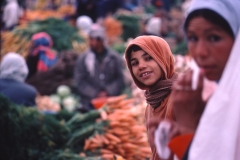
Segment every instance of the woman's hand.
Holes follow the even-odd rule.
[[[169,120],[165,120],[161,119],[161,120],[154,118],[153,118],[148,122],[147,126],[149,126],[150,134],[152,136],[149,136],[149,142],[153,147],[154,145],[154,138],[155,134],[154,136],[156,130],[161,122],[166,121],[171,124],[170,131],[168,137],[169,141],[170,140],[180,134],[180,128],[179,128],[177,123],[174,122]]]
[[[152,118],[148,123],[150,134],[149,138],[149,142],[151,146],[156,146],[154,142],[155,140],[153,139],[157,137],[155,137],[155,132],[161,123],[162,126],[162,123],[170,125],[170,129],[167,131],[166,132],[167,136],[165,140],[164,136],[165,138],[165,135],[161,135],[163,139],[162,139],[163,141],[160,140],[159,142],[160,144],[163,148],[157,148],[160,149],[160,150],[168,148],[167,144],[170,142],[172,138],[176,137],[176,136],[180,135],[180,127],[179,129],[178,124],[173,121],[167,120],[165,120],[161,119],[161,120],[154,118]],[[164,160],[168,159],[169,160],[173,160],[173,153],[170,153],[169,157],[167,159],[166,157],[168,153],[166,153],[166,149],[165,152],[163,151],[161,156],[159,155],[159,158],[162,159],[165,157]],[[168,143],[166,144],[164,143]],[[157,153],[159,154],[161,153]]]
[[[203,79],[204,77],[202,72],[200,72],[198,81],[197,88],[196,90],[192,90],[192,71],[189,71],[185,74],[180,76],[178,80],[173,84],[172,93],[171,93],[173,104],[173,110],[176,120],[176,121],[180,127],[181,131],[181,134],[189,133],[193,133],[196,129],[201,116],[205,107],[205,103],[202,98],[203,84]]]

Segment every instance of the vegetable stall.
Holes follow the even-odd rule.
[[[144,107],[140,104],[135,104],[134,99],[126,98],[126,95],[123,95],[115,97],[111,97],[107,99],[106,103],[99,109],[94,110],[84,114],[76,112],[70,112],[65,109],[62,109],[57,112],[53,113],[44,112],[40,109],[17,106],[11,103],[1,95],[0,98],[0,127],[5,129],[1,133],[0,143],[2,150],[0,156],[9,159],[37,159],[50,160],[48,159],[59,160],[73,159],[75,160],[90,159],[98,160],[124,159],[131,160],[144,160],[150,157],[151,152],[147,142],[146,131],[141,119],[143,113],[141,107]]]

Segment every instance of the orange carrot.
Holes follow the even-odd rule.
[[[114,155],[112,154],[102,154],[101,156],[103,160],[114,160]]]
[[[88,149],[90,145],[90,142],[87,138],[85,141],[84,150],[88,150]]]
[[[111,97],[107,99],[107,104],[112,104],[117,103],[122,100],[126,98],[127,96],[128,95],[124,94],[123,95]]]
[[[113,154],[113,152],[109,150],[105,149],[100,149],[100,153],[103,154]]]
[[[122,142],[121,141],[119,138],[110,133],[106,133],[105,135],[110,141],[114,141],[118,143]]]
[[[108,115],[107,115],[106,111],[101,111],[100,113],[101,117],[103,120],[107,120]]]

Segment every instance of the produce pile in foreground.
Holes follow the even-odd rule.
[[[133,99],[126,99],[125,95],[117,97],[110,97],[104,107],[98,110],[94,110],[84,114],[62,110],[55,114],[45,114],[39,111],[35,108],[29,108],[17,106],[12,104],[2,96],[0,96],[0,127],[5,129],[1,132],[0,145],[2,149],[0,156],[9,159],[13,159],[26,160],[30,159],[53,160],[65,160],[69,159],[74,160],[98,160],[125,159],[144,160],[150,158],[150,150],[147,141],[145,128],[138,118],[139,115],[133,105]]]
[[[99,150],[103,158],[109,159],[113,159],[114,155],[120,155],[127,160],[143,160],[151,157],[151,151],[147,142],[147,138],[145,126],[138,120],[138,116],[140,116],[135,110],[133,105],[134,99],[125,99],[127,95],[117,96],[119,97],[108,98],[106,105],[106,113],[104,110],[101,114],[102,119],[109,121],[109,127],[102,133],[97,133],[89,138],[85,140],[84,151],[95,151]]]

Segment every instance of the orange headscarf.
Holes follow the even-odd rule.
[[[127,66],[132,76],[135,83],[139,88],[144,90],[149,89],[145,85],[137,80],[132,71],[132,69],[130,61],[130,53],[129,49],[132,45],[136,45],[138,46],[152,57],[160,66],[163,71],[164,75],[164,79],[169,79],[173,76],[174,72],[174,58],[171,51],[169,46],[165,40],[159,37],[155,36],[140,36],[132,40],[128,46],[125,51],[125,57],[127,64]]]

